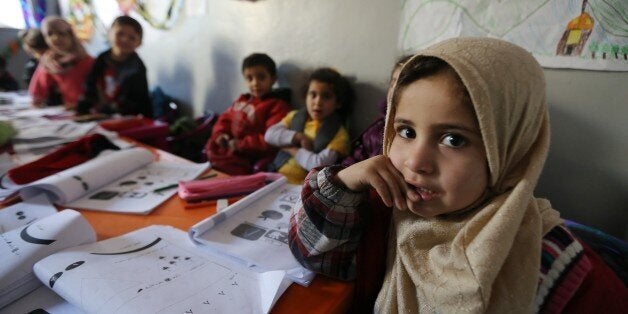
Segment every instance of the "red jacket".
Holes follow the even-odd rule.
[[[253,98],[248,94],[243,94],[225,111],[219,117],[212,130],[212,135],[207,144],[206,150],[213,167],[231,174],[241,174],[250,173],[255,162],[267,158],[273,158],[276,153],[276,148],[266,143],[264,139],[264,134],[269,127],[279,122],[290,110],[288,102],[276,97],[274,93],[270,93],[261,98]],[[214,142],[220,134],[227,134],[236,141],[236,150],[233,154]]]

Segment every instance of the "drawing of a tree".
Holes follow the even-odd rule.
[[[595,41],[592,41],[589,46],[589,50],[591,53],[592,60],[593,59],[595,59],[595,55],[598,50],[599,52],[599,43]]]
[[[612,52],[615,56],[616,59],[619,59],[619,55],[620,47],[618,44],[612,44],[611,47]]]
[[[609,55],[612,51],[611,45],[608,43],[604,43],[601,48],[602,55],[603,59],[606,59],[607,55],[608,53]]]

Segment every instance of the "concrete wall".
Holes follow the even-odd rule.
[[[356,135],[371,122],[375,114],[375,106],[384,96],[390,69],[398,54],[396,42],[400,15],[400,3],[396,1],[366,0],[264,1],[206,0],[205,16],[182,16],[171,31],[155,30],[142,21],[146,32],[144,43],[139,51],[149,70],[149,82],[152,86],[159,85],[168,93],[188,104],[191,111],[199,115],[205,108],[221,112],[245,89],[240,73],[240,62],[249,52],[268,52],[279,65],[279,85],[293,87],[295,105],[303,104],[297,93],[304,81],[306,71],[321,66],[331,66],[351,77],[358,93],[358,100],[351,124],[351,134]],[[548,162],[537,191],[538,195],[549,198],[564,217],[597,227],[618,237],[628,240],[628,124],[624,121],[628,115],[628,73],[546,69],[548,97],[552,122],[552,146]]]

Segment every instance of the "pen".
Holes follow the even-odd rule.
[[[177,187],[178,187],[178,183],[174,183],[176,184],[173,184],[161,187],[154,190],[151,192],[158,193]]]
[[[200,177],[195,180],[198,180],[207,179],[212,178],[218,175],[216,174],[218,173],[212,173],[210,174],[209,174],[205,176]]]
[[[172,184],[158,188],[152,191],[154,193],[159,193],[173,188],[178,187],[178,183],[174,183],[176,184]],[[200,177],[196,180],[211,178],[217,176],[217,173],[213,173],[206,176]]]

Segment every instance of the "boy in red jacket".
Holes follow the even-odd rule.
[[[278,95],[272,88],[277,78],[275,62],[268,55],[261,53],[253,53],[244,59],[242,65],[242,73],[250,92],[240,96],[226,111],[221,114],[213,128],[211,137],[206,146],[209,161],[214,169],[233,175],[247,174],[252,173],[256,163],[261,160],[272,160],[277,152],[276,148],[264,142],[264,135],[267,128],[279,122],[290,110],[289,104]]]

